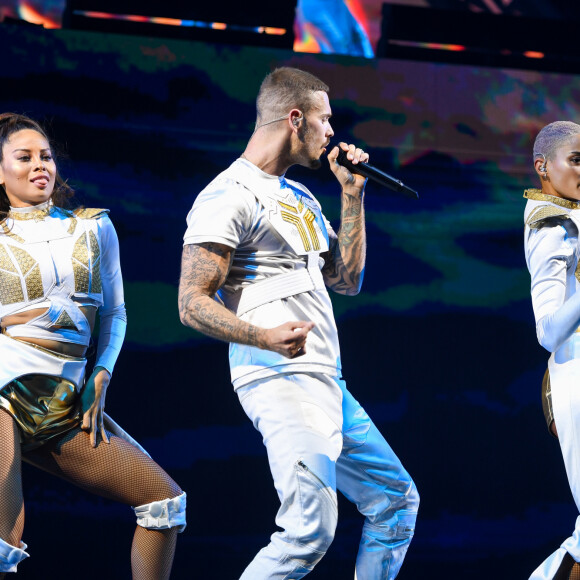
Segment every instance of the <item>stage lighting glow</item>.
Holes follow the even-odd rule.
[[[147,22],[147,17],[142,16],[138,15],[128,15],[127,18],[129,21],[142,23],[143,22]]]
[[[282,28],[270,27],[258,27],[258,31],[273,35],[283,35],[286,33],[286,29]]]
[[[412,41],[400,40],[395,40],[393,39],[388,42],[394,44],[401,46],[432,49],[458,52],[461,51],[466,51],[467,47],[462,45],[454,44],[428,43]]]
[[[137,15],[119,14],[91,11],[74,10],[73,14],[87,18],[117,20],[156,24],[166,26],[209,28],[217,30],[231,30],[247,32],[252,32],[257,34],[280,35],[286,34],[286,29],[266,26],[258,26],[256,27],[236,25],[219,22],[209,22],[177,19],[164,17],[153,17]]]
[[[545,54],[541,52],[535,51],[526,51],[522,54],[528,58],[530,58],[541,59],[545,57]]]
[[[49,29],[60,28],[60,23],[53,20],[46,14],[40,12],[32,5],[26,2],[22,2],[18,7],[18,14],[20,18],[28,22],[41,25]]]

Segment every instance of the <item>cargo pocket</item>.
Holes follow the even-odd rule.
[[[308,546],[313,552],[325,553],[333,540],[338,518],[337,498],[335,490],[326,483],[313,471],[306,464],[302,458],[295,463],[295,470],[300,504],[301,518],[299,536],[297,540],[302,544]]]

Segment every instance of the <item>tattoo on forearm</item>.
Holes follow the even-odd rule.
[[[325,256],[325,265],[323,271],[327,284],[336,292],[346,294],[356,294],[360,289],[364,268],[366,249],[366,239],[364,223],[364,212],[361,200],[342,195],[341,225],[337,237],[332,239],[329,251]]]
[[[216,293],[225,281],[233,260],[234,250],[220,244],[205,243],[184,246],[179,292],[179,312],[182,323],[210,336],[229,342],[236,342],[256,346],[260,345],[259,337],[260,329],[243,321],[214,299]]]

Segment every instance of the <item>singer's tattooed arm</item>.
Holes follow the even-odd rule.
[[[258,339],[259,329],[242,321],[213,298],[225,281],[233,260],[234,250],[227,246],[215,243],[184,245],[182,260],[182,265],[179,289],[179,308],[180,318],[182,323],[212,337],[231,342],[238,342],[258,346]]]
[[[363,196],[360,190],[354,193],[347,193],[346,187],[341,194],[341,224],[338,233],[330,232],[329,251],[321,256],[326,260],[322,271],[326,285],[335,292],[348,295],[356,295],[360,291],[363,279],[366,255],[366,237],[364,217]]]
[[[276,352],[291,359],[305,353],[304,347],[307,335],[313,326],[311,322],[287,322],[275,328],[265,329],[243,321],[213,298],[225,281],[233,262],[234,251],[231,247],[216,243],[203,243],[184,246],[178,299],[180,319],[183,324],[210,336],[224,341],[245,344]]]

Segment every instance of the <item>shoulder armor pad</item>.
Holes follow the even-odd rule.
[[[95,208],[79,208],[73,211],[75,217],[82,219],[97,219],[109,213],[109,209]]]
[[[569,212],[562,208],[549,205],[537,207],[527,218],[526,223],[530,228],[536,229],[543,226],[547,220],[554,218],[558,218],[561,220],[570,219]]]

